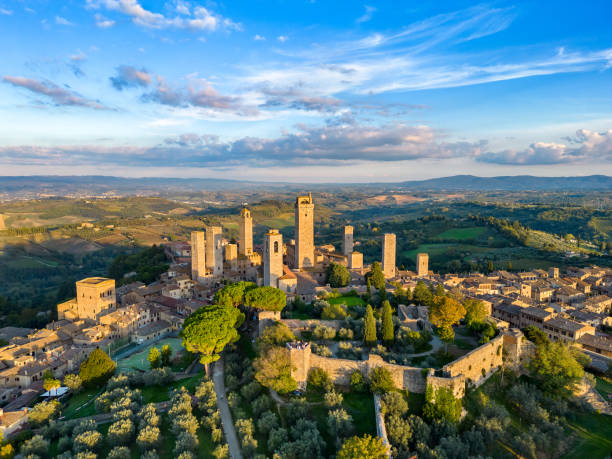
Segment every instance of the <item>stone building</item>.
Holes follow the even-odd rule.
[[[247,257],[253,254],[253,233],[252,226],[253,224],[251,214],[249,209],[245,208],[240,212],[239,233],[239,253]]]
[[[396,235],[392,233],[385,233],[383,242],[382,259],[382,270],[386,278],[394,278],[396,275]]]
[[[300,196],[296,197],[295,210],[295,269],[301,269],[307,267],[315,267],[314,238],[314,204],[310,192],[307,196]]]
[[[207,228],[206,233],[206,267],[210,269],[214,277],[222,277],[223,273],[223,256],[222,233],[222,228],[218,226],[212,226]]]
[[[348,256],[348,265],[349,269],[352,269],[359,270],[363,268],[363,254],[359,252],[353,251],[355,252],[351,252]]]
[[[354,247],[353,234],[354,230],[353,226],[347,225],[344,226],[343,239],[343,255],[349,257],[352,252]]]
[[[228,269],[232,272],[237,272],[238,268],[238,245],[236,244],[230,243],[225,246],[225,260],[228,266]]]
[[[416,264],[417,274],[418,277],[427,277],[429,272],[428,265],[429,258],[427,253],[421,253],[417,254]]]
[[[197,281],[206,275],[206,250],[205,235],[203,231],[193,231],[191,234],[191,262],[192,280]]]
[[[76,282],[76,287],[77,297],[58,305],[58,320],[65,319],[71,320],[86,319],[97,321],[100,315],[105,312],[116,307],[115,280],[101,277],[91,277]]]
[[[283,274],[283,247],[282,236],[277,229],[270,229],[268,233],[266,233],[264,241],[263,268],[264,266],[264,285],[278,288],[278,280]]]

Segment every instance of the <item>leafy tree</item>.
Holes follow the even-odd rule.
[[[467,299],[463,304],[466,311],[465,316],[465,322],[468,327],[472,328],[475,324],[479,324],[483,323],[487,315],[486,307],[481,301],[473,299]]]
[[[114,445],[126,445],[131,439],[134,433],[135,429],[134,425],[131,419],[127,418],[128,419],[121,419],[117,421],[110,425],[107,434],[107,438],[110,443]]]
[[[391,346],[394,341],[394,326],[392,318],[392,312],[390,302],[386,300],[383,302],[382,323],[382,339],[385,346]]]
[[[331,437],[345,437],[349,435],[353,432],[353,419],[344,408],[338,408],[330,411],[328,415],[328,426]]]
[[[373,313],[372,307],[369,305],[367,305],[365,314],[364,319],[364,343],[368,346],[373,346],[377,343],[376,328],[376,322]]]
[[[343,401],[343,397],[341,393],[336,392],[335,390],[327,391],[324,395],[324,403],[327,408],[332,408],[339,407],[341,406]]]
[[[225,286],[223,288],[216,292],[213,303],[228,306],[232,306],[236,307],[244,303],[245,299],[245,295],[248,290],[256,287],[255,283],[242,281],[240,282],[232,283]]]
[[[286,296],[284,291],[270,286],[263,286],[250,289],[245,293],[245,305],[249,307],[261,310],[274,311],[281,311],[286,305]]]
[[[370,382],[370,387],[373,393],[381,394],[392,391],[395,387],[391,374],[387,368],[380,366],[373,368],[369,376]]]
[[[537,345],[535,358],[532,358],[528,366],[532,376],[538,383],[543,390],[553,396],[571,394],[579,381],[584,377],[584,370],[582,366],[576,359],[570,348],[567,344],[560,342],[550,342]]]
[[[61,381],[53,377],[47,377],[49,378],[44,378],[43,384],[43,388],[47,391],[51,391],[60,387],[61,385]]]
[[[271,431],[279,427],[279,423],[278,416],[274,412],[270,411],[266,411],[262,413],[257,422],[257,431],[266,435]]]
[[[161,353],[157,347],[151,347],[149,352],[148,355],[148,360],[150,364],[150,369],[155,369],[160,367],[162,363]]]
[[[531,325],[522,330],[527,338],[538,346],[545,345],[550,343],[549,339],[545,332],[544,332],[535,326]]]
[[[359,393],[364,392],[368,389],[368,383],[366,379],[363,375],[360,370],[356,370],[351,373],[350,380],[350,385],[352,390]]]
[[[129,448],[124,446],[117,446],[115,447],[109,451],[107,458],[110,459],[130,459],[131,457],[131,453]]]
[[[45,401],[38,403],[31,408],[28,413],[28,419],[31,424],[35,426],[39,426],[44,424],[58,415],[60,407],[59,401],[55,400],[51,400],[49,401]]]
[[[24,456],[33,455],[41,457],[46,457],[49,447],[49,443],[41,434],[36,434],[31,438],[23,443],[21,447],[21,454]]]
[[[384,274],[382,270],[381,262],[373,262],[370,272],[366,274],[368,280],[369,280],[371,285],[377,289],[381,289],[385,286],[386,282]]]
[[[244,314],[238,309],[232,306],[214,305],[202,307],[188,317],[185,321],[183,329],[181,333],[183,344],[188,351],[200,354],[200,362],[207,365],[219,359],[221,353],[227,344],[238,341],[239,335],[236,328],[240,326],[244,320]]]
[[[326,282],[333,288],[345,287],[350,284],[351,277],[350,273],[346,267],[342,265],[334,263],[330,263],[326,270]]]
[[[407,413],[408,409],[408,404],[402,394],[394,391],[386,393],[381,396],[381,407],[382,411],[385,416],[398,416],[400,417]]]
[[[429,305],[431,302],[433,296],[431,291],[423,281],[418,281],[412,292],[413,301],[417,304],[422,305]]]
[[[283,394],[296,390],[297,384],[291,375],[291,365],[288,350],[278,347],[272,347],[267,350],[252,363],[255,370],[255,379],[264,386]]]
[[[172,348],[167,344],[166,344],[162,346],[161,351],[161,366],[165,367],[170,365],[171,360],[172,356]]]
[[[491,260],[489,260],[487,269],[489,274],[490,273],[493,272],[494,268],[493,263]]]
[[[137,436],[136,441],[139,447],[144,451],[153,449],[159,444],[161,439],[159,427],[155,426],[147,426],[142,427]]]
[[[309,370],[308,375],[308,388],[318,392],[323,393],[332,389],[333,385],[328,373],[323,369],[318,367],[314,367]]]
[[[429,316],[431,323],[438,327],[442,330],[443,334],[440,334],[440,338],[446,341],[451,341],[454,337],[453,325],[457,324],[465,315],[466,311],[462,304],[448,296],[435,296],[429,308]]]
[[[344,305],[340,304],[331,304],[327,303],[323,308],[321,315],[322,320],[340,320],[346,318],[348,314]]]
[[[81,389],[82,385],[82,381],[79,375],[73,374],[67,374],[64,378],[64,384],[68,389],[74,393],[78,393]]]
[[[74,439],[74,450],[77,452],[91,451],[95,451],[100,445],[102,440],[102,435],[97,431],[93,430],[84,432],[78,435]]]
[[[449,388],[441,387],[435,390],[429,385],[426,390],[426,402],[423,408],[424,417],[430,420],[437,420],[442,419],[451,422],[457,422],[459,421],[462,409],[462,403],[461,399],[457,399]]]
[[[388,456],[388,451],[381,438],[377,437],[372,437],[367,434],[361,437],[355,436],[344,441],[336,456],[337,459],[386,459]]]
[[[98,387],[105,383],[114,373],[116,369],[116,364],[102,349],[94,349],[89,355],[85,361],[80,365],[79,376],[83,383],[87,387]]]
[[[265,328],[258,339],[259,344],[266,346],[268,345],[281,346],[296,339],[295,335],[293,333],[288,326],[281,322],[275,322],[274,324]]]

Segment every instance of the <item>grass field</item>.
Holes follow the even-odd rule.
[[[446,240],[450,239],[462,241],[461,240],[475,239],[486,231],[486,228],[482,227],[469,227],[467,228],[455,228],[447,230],[441,233],[436,236],[437,239],[442,239]]]
[[[608,456],[612,450],[612,417],[607,415],[593,413],[593,414],[578,414],[576,421],[568,423],[577,437],[577,441],[563,457],[567,459],[602,459]]]
[[[358,296],[339,296],[341,297],[325,299],[329,304],[343,304],[349,307],[354,306],[365,306],[365,302]]]
[[[602,396],[605,400],[609,400],[608,399],[609,394],[612,394],[612,380],[599,377],[597,377],[596,380],[596,389]]]
[[[161,349],[163,345],[168,344],[172,349],[173,355],[184,349],[180,338],[166,338],[147,346],[144,350],[118,361],[117,366],[119,371],[124,370],[133,370],[133,369],[145,371],[150,369],[150,365],[147,357],[150,349],[153,347],[157,347]]]
[[[93,401],[95,398],[101,391],[100,389],[86,389],[79,393],[71,396],[61,414],[67,419],[74,419],[82,417],[89,416],[96,414],[95,406]]]

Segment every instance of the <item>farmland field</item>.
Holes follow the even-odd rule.
[[[475,239],[486,231],[486,228],[482,227],[471,227],[467,228],[455,228],[447,230],[437,235],[435,239],[440,239],[445,240],[452,239],[461,241],[462,240]]]
[[[135,370],[147,371],[150,367],[148,359],[147,359],[149,351],[152,347],[156,347],[160,349],[163,345],[168,344],[172,349],[174,355],[178,352],[183,350],[182,341],[178,338],[166,338],[151,344],[141,351],[123,359],[120,359],[117,363],[119,370]]]

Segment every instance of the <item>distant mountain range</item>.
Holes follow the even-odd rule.
[[[473,191],[612,191],[612,177],[601,175],[562,177],[512,176],[482,177],[468,175],[453,176],[416,181],[393,183],[316,184],[260,182],[205,178],[128,178],[105,176],[0,176],[0,194],[11,197],[34,197],[38,195],[73,196],[88,196],[112,193],[121,194],[129,194],[140,193],[153,195],[184,191],[232,191],[282,188],[285,191],[303,190],[307,188],[315,191],[357,188],[361,190]]]

